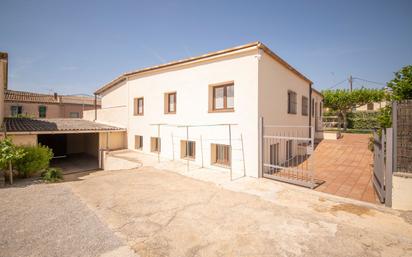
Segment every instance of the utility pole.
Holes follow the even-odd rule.
[[[349,80],[350,92],[352,92],[353,86],[353,80],[352,75],[350,75]]]

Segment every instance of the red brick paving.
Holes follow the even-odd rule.
[[[317,147],[314,154],[315,172],[315,178],[326,181],[315,190],[353,199],[374,203],[379,203],[372,184],[373,160],[373,154],[368,148],[369,134],[343,134],[343,138],[336,140],[323,140]]]

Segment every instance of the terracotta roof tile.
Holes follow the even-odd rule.
[[[47,103],[59,103],[59,98],[49,94],[44,94],[28,92],[21,91],[7,90],[5,92],[5,101],[22,102],[26,102]]]
[[[49,119],[41,119],[19,118],[4,118],[4,125],[7,132],[35,132],[60,131],[64,132],[73,131],[102,131],[125,130],[122,128],[116,127],[82,119],[63,118]]]

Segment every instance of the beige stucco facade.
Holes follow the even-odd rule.
[[[127,128],[127,146],[130,150],[135,148],[135,136],[143,136],[143,147],[140,151],[151,154],[151,137],[161,137],[161,149],[160,154],[162,158],[180,160],[181,150],[181,140],[195,141],[196,157],[190,161],[204,167],[211,167],[212,144],[232,144],[232,169],[238,171],[245,171],[247,176],[258,177],[259,157],[259,118],[263,117],[266,124],[300,126],[309,126],[309,115],[305,116],[301,114],[301,97],[306,95],[310,100],[310,81],[304,79],[270,55],[256,47],[250,47],[244,49],[194,61],[152,70],[146,72],[133,74],[106,90],[100,93],[102,100],[102,109],[97,112],[97,121]],[[217,84],[223,84],[227,82],[234,84],[234,110],[229,112],[210,112],[210,87]],[[176,92],[176,114],[165,114],[164,97],[165,92]],[[297,113],[293,115],[287,113],[287,95],[289,89],[297,93]],[[144,97],[144,115],[134,115],[134,99]],[[94,113],[88,111],[84,118],[94,119]],[[230,129],[231,137],[229,137],[229,127],[231,123]]]
[[[412,210],[412,198],[411,200],[412,192],[412,176],[409,174],[394,174],[392,177],[392,208],[396,209],[405,210]]]

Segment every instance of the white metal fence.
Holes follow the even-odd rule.
[[[315,188],[318,184],[314,176],[314,156],[312,155],[314,150],[314,127],[308,126],[292,126],[262,125],[262,150],[261,154],[262,168],[262,176],[268,178],[311,188]]]

